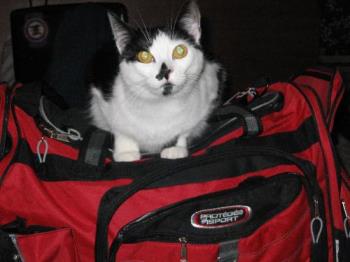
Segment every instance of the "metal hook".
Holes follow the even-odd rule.
[[[44,137],[40,137],[42,138],[38,141],[36,149],[37,151],[37,156],[40,164],[45,163],[47,154],[48,152],[48,147],[49,147],[48,143]],[[40,151],[40,150],[42,143],[44,146],[44,152],[42,157]]]
[[[323,220],[318,216],[316,217],[314,217],[311,221],[310,227],[312,239],[313,244],[317,244],[319,241],[323,228]],[[319,222],[319,228],[317,233],[315,235],[314,231],[314,227],[316,222]]]

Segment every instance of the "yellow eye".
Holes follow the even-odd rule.
[[[146,64],[150,63],[154,61],[153,55],[150,52],[146,51],[140,51],[137,55],[137,60],[142,63],[146,63]]]
[[[186,57],[186,56],[188,52],[188,50],[186,46],[182,44],[181,44],[177,46],[176,46],[173,51],[172,57],[174,58],[172,59],[181,59],[185,57]]]

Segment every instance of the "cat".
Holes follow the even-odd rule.
[[[206,59],[200,44],[201,34],[201,28],[200,24],[201,16],[197,2],[191,1],[185,5],[175,25],[170,28],[151,28],[144,30],[132,28],[109,12],[108,17],[114,37],[116,48],[119,54],[118,66],[114,69],[115,75],[108,85],[91,84],[91,98],[90,113],[92,117],[93,124],[100,128],[111,132],[114,136],[114,145],[113,156],[114,160],[119,162],[140,160],[141,152],[160,153],[161,158],[174,159],[188,157],[188,147],[190,140],[202,134],[207,125],[207,120],[219,101],[219,88],[222,82],[223,68],[217,63]]]

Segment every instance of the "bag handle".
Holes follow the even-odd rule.
[[[91,126],[84,135],[84,139],[81,144],[79,152],[79,155],[77,163],[79,165],[85,165],[87,164],[99,168],[103,168],[105,165],[105,160],[109,152],[107,148],[111,144],[112,138],[112,134],[106,131],[99,129],[95,127]]]
[[[262,125],[259,117],[251,110],[242,106],[234,104],[230,104],[219,108],[215,113],[215,118],[216,116],[219,120],[221,118],[219,117],[230,115],[236,117],[241,121],[243,129],[243,136],[256,136],[260,134],[262,130]],[[231,118],[232,121],[236,120],[236,118]]]

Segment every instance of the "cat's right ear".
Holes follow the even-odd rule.
[[[114,14],[110,12],[107,12],[107,14],[111,28],[116,44],[118,50],[120,54],[123,52],[126,46],[129,42],[131,37],[130,36],[130,30],[126,24],[118,17]]]

